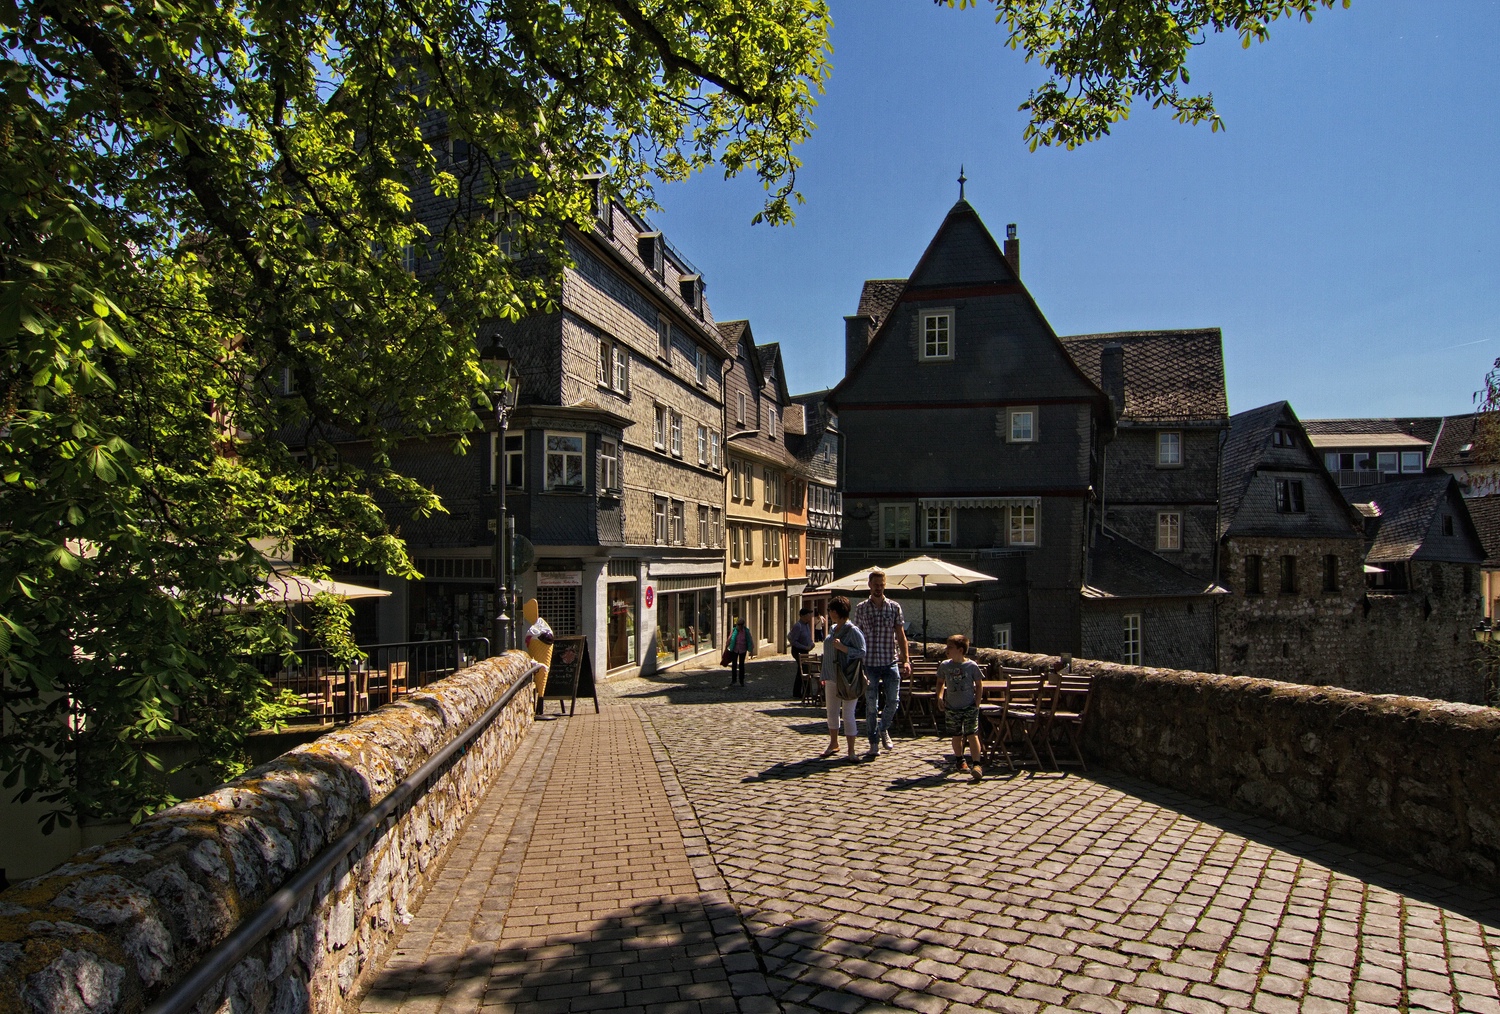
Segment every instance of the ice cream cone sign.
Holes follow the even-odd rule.
[[[553,632],[545,620],[540,618],[537,599],[530,599],[523,604],[523,615],[528,625],[523,642],[523,647],[543,668],[536,674],[534,681],[538,700],[544,696],[553,650]]]

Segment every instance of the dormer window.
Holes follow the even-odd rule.
[[[702,304],[703,286],[701,276],[695,274],[680,276],[678,280],[679,292],[683,301],[698,315],[702,315]]]
[[[639,233],[637,239],[637,250],[639,258],[648,269],[660,279],[664,269],[664,241],[661,232]]]
[[[923,311],[919,318],[919,360],[924,361],[943,361],[953,359],[953,343],[954,339],[953,326],[954,317],[952,308]]]
[[[1294,432],[1292,430],[1278,427],[1273,434],[1272,446],[1277,447],[1293,448],[1297,446]]]
[[[590,189],[594,216],[601,229],[607,234],[613,234],[613,223],[612,204],[608,190],[605,185],[605,177],[601,174],[589,174],[582,179]]]

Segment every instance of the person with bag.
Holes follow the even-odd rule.
[[[721,658],[721,664],[730,668],[730,686],[745,685],[745,674],[746,656],[755,643],[753,635],[747,626],[743,624],[739,616],[734,616],[730,633],[725,650]]]
[[[828,759],[837,753],[841,720],[849,759],[857,762],[859,758],[856,751],[857,729],[855,713],[858,701],[864,694],[865,679],[862,661],[865,654],[865,639],[859,628],[848,622],[850,605],[847,599],[841,596],[833,598],[828,607],[830,621],[834,621],[824,644],[821,678],[824,689],[830,742],[821,756]]]

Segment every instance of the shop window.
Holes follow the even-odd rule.
[[[637,586],[636,582],[613,582],[608,585],[609,611],[607,630],[607,667],[613,669],[636,664],[637,660],[636,636],[638,625]]]

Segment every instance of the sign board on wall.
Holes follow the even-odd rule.
[[[647,608],[652,608],[654,604],[655,594],[654,588],[651,586],[647,586],[644,591],[644,603]]]
[[[574,587],[582,585],[582,570],[566,570],[564,571],[537,571],[537,587]]]

